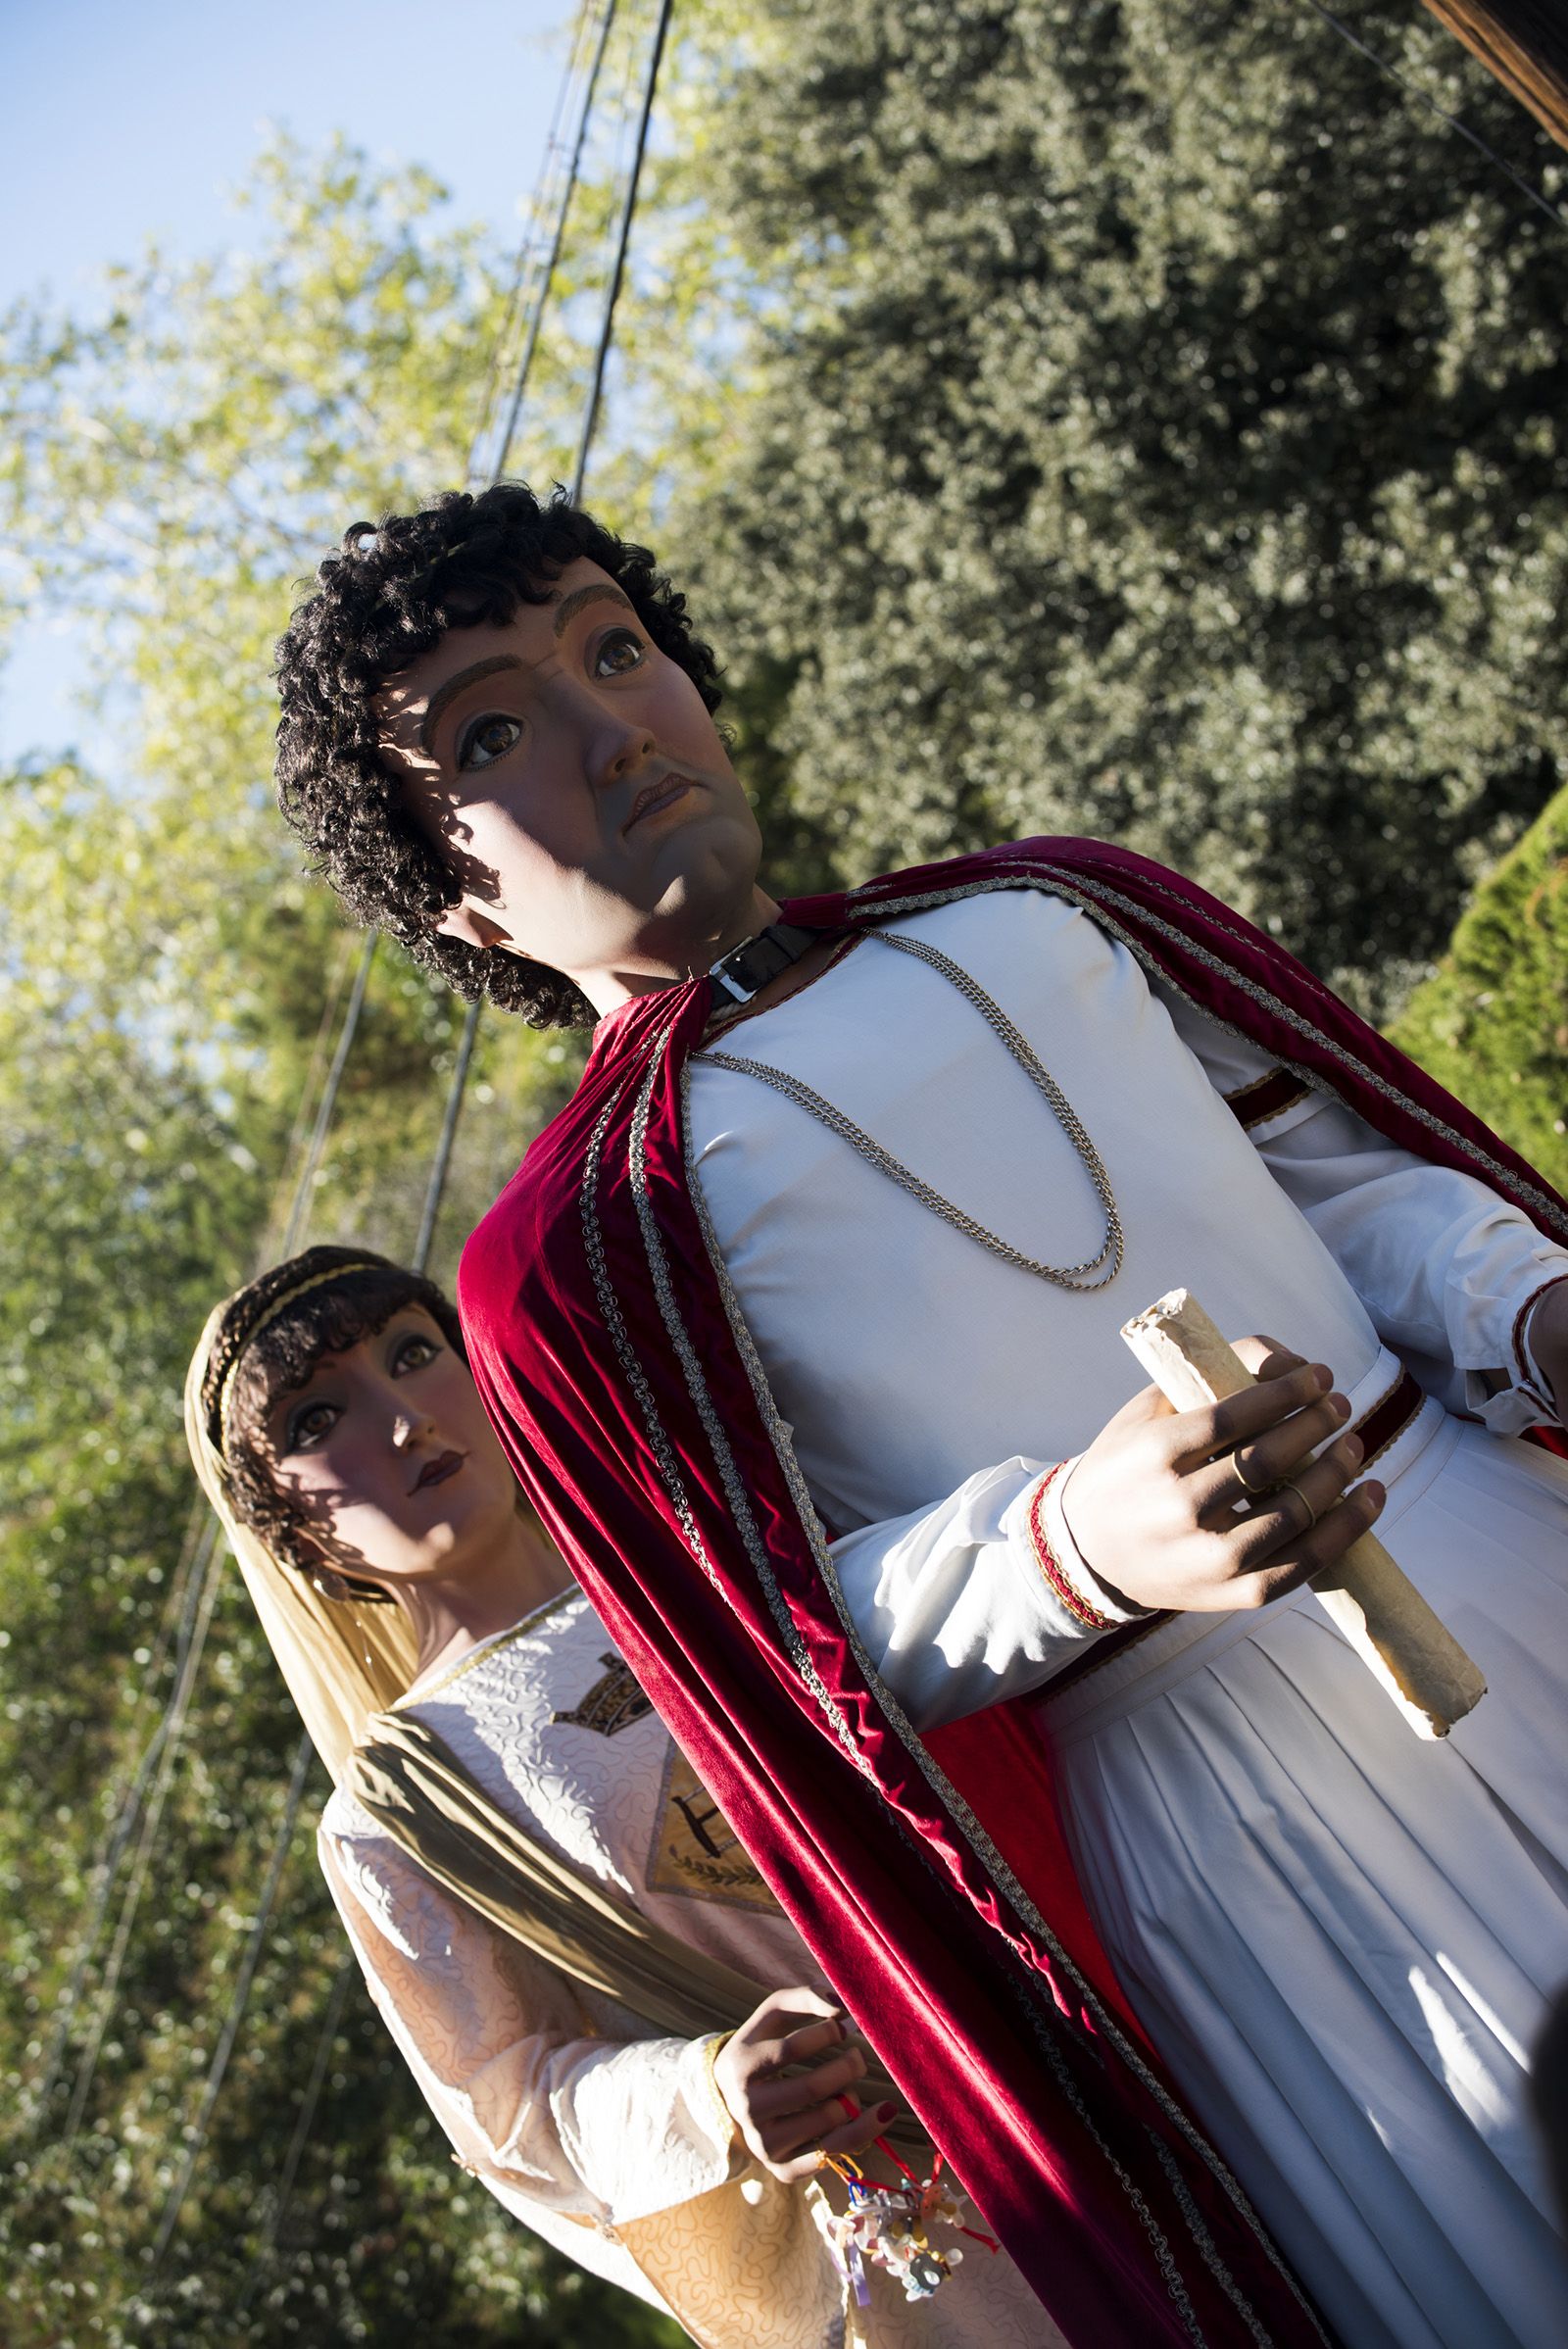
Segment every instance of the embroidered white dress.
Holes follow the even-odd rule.
[[[710,2078],[710,2041],[639,2036],[646,2027],[613,2001],[565,1982],[435,1884],[351,1796],[339,1789],[324,1809],[318,1841],[321,1863],[372,1995],[458,2157],[525,2224],[582,2265],[658,2305],[660,2301],[619,2235],[738,2177],[747,2163]],[[573,1591],[414,1690],[402,1706],[432,1728],[499,1808],[677,1937],[767,1986],[829,1986],[635,1683],[585,1598]],[[890,2277],[874,2273],[864,2336],[871,2349],[1028,2349],[1061,2339],[1009,2260],[975,2245],[930,2301],[909,2306]],[[763,2345],[774,2337],[757,2304],[766,2280],[749,2276],[750,2314],[733,2337]]]
[[[1182,2087],[1352,2349],[1554,2349],[1568,2334],[1565,2267],[1522,2096],[1531,2041],[1568,1967],[1568,1802],[1563,1699],[1568,1651],[1568,1469],[1515,1434],[1544,1411],[1511,1375],[1516,1316],[1568,1260],[1484,1186],[1393,1150],[1349,1112],[1310,1092],[1247,1134],[1224,1099],[1269,1072],[1260,1053],[1149,981],[1133,955],[1060,898],[991,891],[894,924],[939,946],[1000,1001],[1059,1082],[1105,1161],[1127,1237],[1123,1272],[1098,1294],[1067,1294],[1003,1262],[918,1203],[795,1103],[756,1079],[698,1060],[690,1084],[690,1149],[714,1235],[833,1545],[851,1613],[875,1665],[920,1726],[1033,1688],[1085,1890],[1119,1978]],[[1185,1284],[1230,1333],[1262,1331],[1332,1366],[1358,1418],[1410,1365],[1431,1397],[1374,1468],[1390,1492],[1379,1533],[1486,1674],[1491,1693],[1444,1745],[1418,1742],[1305,1592],[1253,1615],[1177,1617],[1052,1694],[1052,1680],[1095,1639],[1044,1581],[1028,1523],[1043,1469],[1076,1456],[1145,1379],[1117,1335],[1128,1315]],[[726,1033],[719,1046],[801,1077],[943,1195],[1037,1259],[1072,1264],[1100,1246],[1102,1212],[1060,1127],[973,1008],[940,974],[868,936],[811,986]],[[1072,1551],[1057,1505],[1065,1474],[1049,1488],[1049,1532],[1081,1588],[1115,1621],[1124,1617]]]

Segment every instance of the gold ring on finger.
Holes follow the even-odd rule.
[[[1232,1454],[1232,1464],[1234,1472],[1245,1493],[1253,1499],[1264,1497],[1277,1488],[1270,1484],[1254,1485],[1250,1481],[1242,1464],[1241,1456],[1239,1452]]]
[[[1308,1512],[1308,1525],[1302,1532],[1310,1533],[1318,1521],[1318,1513],[1298,1484],[1289,1479],[1282,1479],[1280,1490],[1288,1489],[1297,1494]]]

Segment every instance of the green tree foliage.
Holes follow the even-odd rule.
[[[1394,1031],[1394,1039],[1471,1105],[1535,1164],[1557,1189],[1568,1192],[1568,792],[1561,792],[1479,890],[1436,973],[1418,988]]]
[[[705,194],[754,285],[751,382],[720,471],[680,514],[702,573],[702,616],[730,658],[744,738],[783,839],[785,877],[846,877],[1025,831],[1093,831],[1168,858],[1261,919],[1377,1008],[1441,949],[1467,888],[1568,774],[1562,613],[1568,558],[1568,239],[1450,128],[1353,52],[1306,7],[1244,0],[781,0],[746,37],[711,20]],[[1561,195],[1565,159],[1439,26],[1405,0],[1357,9],[1356,30],[1535,181]]]
[[[451,224],[439,188],[417,172],[376,173],[347,149],[314,160],[285,145],[264,157],[251,194],[270,217],[250,255],[173,271],[157,261],[120,272],[86,320],[15,313],[0,343],[1,477],[13,611],[64,608],[93,646],[103,720],[123,752],[112,778],[43,759],[0,783],[0,1637],[7,1813],[0,1839],[6,1918],[0,2042],[8,2113],[0,2148],[0,2332],[8,2344],[348,2342],[407,2333],[452,2347],[521,2337],[596,2349],[672,2339],[668,2325],[548,2253],[460,2173],[355,1980],[287,2210],[274,2197],[343,1948],[310,1844],[325,1779],[314,1774],[227,2081],[170,2253],[155,2274],[146,2261],[229,1998],[279,1821],[298,1727],[231,1568],[223,1567],[184,1744],[171,1777],[81,2129],[60,2132],[129,1871],[122,1870],[68,2049],[64,2087],[31,2129],[29,2107],[118,1802],[170,1691],[197,1516],[179,1424],[182,1371],[209,1305],[278,1247],[308,1120],[359,954],[271,810],[270,649],[310,563],[350,523],[461,479],[510,269],[485,237]],[[462,1008],[383,947],[311,1206],[310,1235],[412,1244]],[[497,1022],[483,1033],[436,1256],[439,1273],[574,1073],[565,1046]],[[582,338],[563,328],[546,356],[538,422],[547,451],[566,439]],[[568,261],[567,283],[591,300],[602,245],[603,195]]]

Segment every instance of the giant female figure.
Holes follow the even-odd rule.
[[[460,2160],[531,2228],[583,2265],[674,2313],[708,2349],[820,2349],[843,2338],[875,2349],[1017,2349],[1056,2338],[1011,2262],[975,2242],[932,2297],[910,2303],[891,2272],[841,2255],[828,2239],[848,2198],[826,2156],[859,2157],[869,2176],[899,2180],[873,2143],[894,2120],[860,2049],[820,1973],[636,1684],[526,1504],[475,1394],[454,1310],[432,1284],[364,1249],[317,1248],[270,1272],[216,1309],[190,1368],[186,1426],[199,1475],[223,1521],[293,1697],[335,1783],[318,1831],[320,1860],[368,1987]],[[934,2219],[927,2231],[940,2261],[966,2247],[956,2226]],[[893,2154],[928,2172],[930,2152],[897,2123]]]

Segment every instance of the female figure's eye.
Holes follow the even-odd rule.
[[[395,1376],[406,1370],[422,1367],[435,1358],[440,1349],[434,1342],[421,1335],[416,1334],[405,1338],[396,1349],[392,1367]]]
[[[340,1415],[338,1407],[323,1400],[299,1405],[290,1415],[286,1427],[285,1441],[288,1451],[303,1451],[313,1449],[324,1439]]]
[[[630,673],[643,663],[647,649],[642,640],[629,629],[618,627],[611,629],[600,643],[594,658],[594,672],[596,676],[610,676]]]
[[[506,755],[521,737],[522,725],[516,718],[491,712],[479,717],[464,730],[458,753],[458,764],[461,771],[474,771],[484,768]]]

